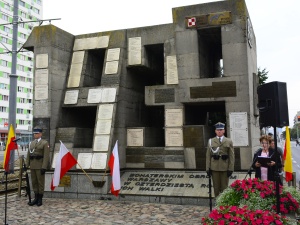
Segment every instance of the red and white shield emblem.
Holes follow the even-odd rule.
[[[188,20],[188,27],[192,27],[196,26],[196,18],[194,17],[190,18]]]

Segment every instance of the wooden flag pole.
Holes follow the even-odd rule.
[[[94,186],[95,187],[103,187],[104,182],[98,181],[93,181],[92,179],[85,171],[77,161],[77,163],[78,165],[85,174],[89,179],[90,181]]]
[[[78,162],[77,163],[81,169],[89,179],[92,184],[93,182],[93,180],[91,178],[85,171]]]

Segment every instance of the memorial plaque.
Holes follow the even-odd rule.
[[[96,130],[96,134],[110,134],[112,121],[110,120],[97,120]]]
[[[35,88],[35,100],[47,100],[48,98],[48,85],[36,85]]]
[[[106,61],[115,61],[119,60],[120,56],[120,48],[111,48],[113,49],[108,49],[107,53],[107,57]]]
[[[66,91],[65,95],[64,104],[77,104],[78,98],[79,90],[68,90],[70,91]]]
[[[141,54],[142,50],[141,41],[141,37],[135,37],[133,38],[129,38],[128,41],[128,64],[131,65],[140,65],[141,63]]]
[[[71,185],[71,176],[67,175],[65,175],[60,179],[58,187],[70,187]]]
[[[156,89],[155,92],[155,103],[162,103],[175,102],[175,92],[174,88],[170,88],[166,89]]]
[[[146,172],[142,171],[138,172],[124,172],[121,178],[121,187],[120,194],[136,195],[147,196],[172,196],[199,197],[203,197],[207,198],[209,191],[209,180],[205,172],[199,172],[177,171],[169,172],[171,171],[153,171]],[[236,180],[243,180],[246,174],[247,173],[237,173],[235,171],[229,180],[229,185],[233,183]],[[212,192],[212,197],[214,196]]]
[[[72,60],[72,64],[83,64],[85,53],[85,51],[76,51],[78,52],[73,52]]]
[[[106,62],[105,69],[105,74],[117,74],[118,70],[119,61],[109,61],[111,62]]]
[[[78,153],[78,156],[76,168],[79,169],[90,169],[91,167],[92,157],[93,153]]]
[[[144,129],[127,129],[127,146],[144,146]]]
[[[175,147],[179,146],[183,146],[183,135],[182,128],[166,128],[165,131],[165,146],[169,147],[170,146]]]
[[[35,71],[35,85],[48,85],[48,69],[38,69],[36,70]]]
[[[165,109],[165,126],[168,127],[174,127],[183,126],[183,110],[181,109]]]
[[[48,66],[48,54],[37,54],[36,57],[36,68],[38,69],[43,68],[47,68]]]
[[[178,84],[178,74],[177,65],[176,56],[168,56],[166,57],[167,63],[167,84]]]
[[[113,112],[114,104],[102,104],[99,106],[98,115],[98,119],[112,119],[113,115]]]
[[[109,145],[110,135],[98,135],[94,137],[94,140],[93,151],[106,151],[107,153]]]
[[[80,81],[82,69],[83,64],[71,64],[71,67],[69,76],[68,83],[67,87],[69,88],[74,87],[78,87],[80,83]]]
[[[234,147],[235,146],[249,146],[248,131],[248,125],[247,112],[231,112],[230,114],[229,112],[230,130],[230,138],[232,139]]]
[[[73,51],[85,50],[92,49],[107,48],[108,46],[109,40],[109,36],[102,36],[98,37],[84,38],[79,39],[75,39],[75,41]]]
[[[56,162],[56,161],[58,157],[59,153],[57,153],[59,152],[55,153],[52,161],[52,168],[54,168],[55,170]]]
[[[115,102],[116,94],[116,88],[103,88],[102,95],[101,100],[102,98],[101,102]]]
[[[99,103],[101,102],[102,90],[103,89],[100,88],[96,89],[89,89],[88,94],[87,103]]]
[[[107,161],[107,153],[93,153],[92,162],[91,168],[94,169],[106,169]]]

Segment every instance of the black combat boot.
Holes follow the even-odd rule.
[[[38,194],[38,199],[37,206],[41,206],[42,204],[42,202],[43,194]]]
[[[35,193],[35,197],[33,201],[29,202],[28,203],[29,206],[32,206],[38,203],[38,194]]]

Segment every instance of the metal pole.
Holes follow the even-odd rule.
[[[18,33],[18,12],[19,4],[18,0],[14,0],[13,22],[13,28],[12,49],[12,61],[10,79],[9,101],[9,124],[12,124],[15,132],[16,130],[16,109],[17,89],[17,79],[18,77],[16,73],[17,61],[17,53]],[[11,150],[10,161],[9,172],[14,174],[14,158],[15,152]]]

